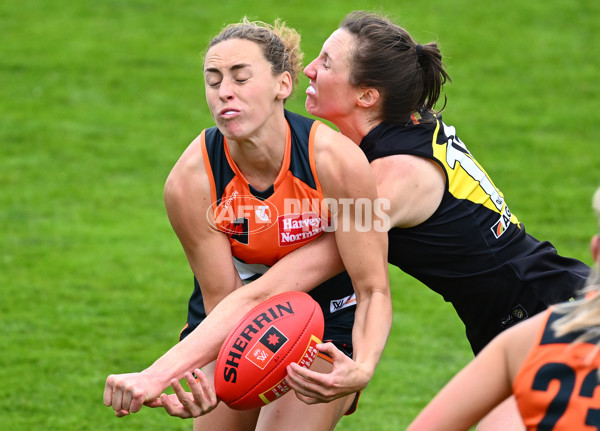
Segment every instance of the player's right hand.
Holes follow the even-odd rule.
[[[103,400],[105,405],[114,409],[117,417],[122,417],[139,411],[145,403],[152,401],[159,397],[162,389],[157,387],[148,376],[141,373],[130,373],[126,374],[109,375],[106,381]]]

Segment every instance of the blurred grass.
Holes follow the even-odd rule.
[[[245,16],[270,22],[279,16],[302,33],[306,61],[317,56],[322,43],[348,11],[356,9],[383,10],[405,27],[422,43],[438,39],[453,82],[445,88],[449,104],[443,113],[507,197],[509,205],[534,236],[552,241],[561,253],[588,261],[588,239],[597,228],[589,205],[592,192],[600,183],[600,124],[597,112],[600,4],[593,1],[565,2],[560,0],[484,3],[466,0],[416,5],[407,1],[344,1],[318,2],[230,1],[207,5],[199,2],[144,0],[116,1],[23,0],[0,3],[0,238],[0,382],[0,420],[3,429],[26,430],[43,427],[48,430],[140,430],[191,429],[191,422],[174,419],[151,409],[120,420],[102,405],[103,384],[108,373],[140,370],[174,343],[185,318],[187,298],[191,290],[191,273],[163,210],[162,190],[167,174],[188,143],[211,121],[205,104],[201,68],[203,46],[225,24]],[[432,396],[471,356],[462,328],[450,305],[393,268],[394,326],[384,357],[371,384],[363,393],[358,413],[343,419],[338,429],[402,430]],[[288,108],[303,113],[305,78]]]

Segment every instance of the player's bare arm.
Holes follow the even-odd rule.
[[[388,212],[391,227],[397,227],[406,228],[415,226],[427,220],[437,209],[441,201],[445,188],[445,176],[441,168],[434,162],[426,158],[410,155],[395,155],[377,159],[371,162],[371,166],[375,174],[379,198],[385,198],[391,203]]]
[[[211,228],[206,216],[211,204],[210,199],[210,190],[201,158],[198,141],[194,141],[182,156],[170,175],[165,188],[165,199],[168,214],[174,229],[181,241],[191,267],[206,292],[206,300],[207,310],[211,310],[224,297],[242,284],[232,263],[230,247],[225,235]],[[203,334],[191,334],[182,342],[176,345],[147,369],[141,372],[123,375],[112,375],[107,378],[104,395],[104,405],[112,406],[118,416],[139,411],[144,403],[155,401],[163,389],[170,385],[172,379],[179,379],[188,371],[205,365],[215,358],[223,338],[208,331]]]
[[[312,372],[290,365],[290,383],[304,402],[330,401],[364,388],[371,378],[385,346],[391,325],[392,315],[387,263],[387,228],[363,229],[366,219],[373,223],[382,221],[374,208],[377,197],[373,173],[362,151],[351,141],[327,127],[321,125],[317,132],[316,147],[317,169],[325,197],[332,199],[341,204],[332,216],[336,222],[335,238],[341,258],[352,280],[357,297],[356,317],[353,332],[354,362],[349,360],[339,364],[334,364],[334,372],[326,375]]]

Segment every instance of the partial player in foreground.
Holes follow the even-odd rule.
[[[284,106],[302,68],[298,33],[281,23],[272,26],[245,21],[228,26],[210,42],[204,61],[206,98],[216,126],[205,130],[190,144],[169,175],[165,189],[165,200],[168,216],[181,243],[200,288],[204,308],[209,314],[230,294],[263,273],[285,256],[322,236],[328,225],[339,226],[333,234],[348,273],[339,270],[315,284],[306,285],[312,278],[301,271],[311,259],[288,272],[295,275],[296,284],[286,283],[287,290],[304,288],[319,303],[325,318],[324,340],[330,342],[324,355],[315,360],[313,367],[345,385],[328,404],[309,405],[290,395],[259,409],[236,411],[216,402],[208,383],[212,376],[214,365],[205,366],[215,359],[228,330],[242,315],[243,305],[224,317],[230,324],[206,334],[192,333],[141,373],[108,376],[103,401],[120,417],[139,410],[144,403],[159,405],[157,398],[173,379],[191,378],[190,371],[203,366],[203,372],[196,371],[208,397],[193,399],[202,405],[201,416],[193,422],[196,429],[237,430],[274,429],[297,430],[330,430],[357,400],[357,394],[370,380],[385,345],[391,325],[391,303],[387,270],[387,238],[384,229],[360,229],[354,218],[357,213],[373,222],[377,217],[373,207],[358,207],[359,202],[374,202],[377,198],[374,177],[362,152],[349,140],[322,123],[285,110]],[[344,202],[347,206],[334,211],[321,204],[325,202]],[[333,301],[344,303],[342,307],[330,307]]]
[[[591,254],[596,266],[581,297],[575,301],[562,303],[521,323],[499,335],[468,365],[450,381],[420,414],[410,426],[409,431],[466,431],[501,401],[514,394],[522,417],[527,430],[571,431],[593,429],[600,429],[600,329],[600,238],[597,233],[591,240]],[[593,197],[593,205],[600,223],[600,188]]]

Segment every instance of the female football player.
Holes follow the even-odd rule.
[[[168,215],[200,287],[201,298],[193,297],[208,314],[226,297],[243,285],[242,280],[254,280],[287,254],[315,240],[331,226],[347,270],[310,291],[325,315],[325,340],[348,354],[345,368],[333,370],[330,358],[316,358],[315,368],[336,377],[340,372],[353,388],[330,404],[307,405],[291,395],[260,409],[236,411],[222,403],[213,411],[195,420],[195,429],[246,430],[299,429],[330,430],[351,407],[360,389],[364,388],[370,379],[384,347],[391,325],[391,302],[387,272],[387,238],[384,229],[365,229],[365,221],[377,219],[372,203],[377,199],[374,177],[362,152],[349,140],[322,123],[287,111],[283,108],[301,69],[298,33],[279,22],[275,27],[246,21],[227,27],[210,42],[204,61],[206,98],[216,126],[205,130],[191,143],[170,173],[165,190],[165,199]],[[144,402],[154,400],[171,381],[215,359],[216,355],[205,361],[195,352],[193,333],[142,373],[112,376],[107,379],[104,402],[120,416],[139,410]],[[238,309],[230,318],[233,324],[241,316]],[[206,410],[215,408],[216,400],[211,397]],[[342,301],[342,307],[330,307],[333,301]],[[213,368],[209,366],[202,371],[210,377]],[[176,364],[171,357],[182,359]],[[326,200],[332,207],[322,205]]]

